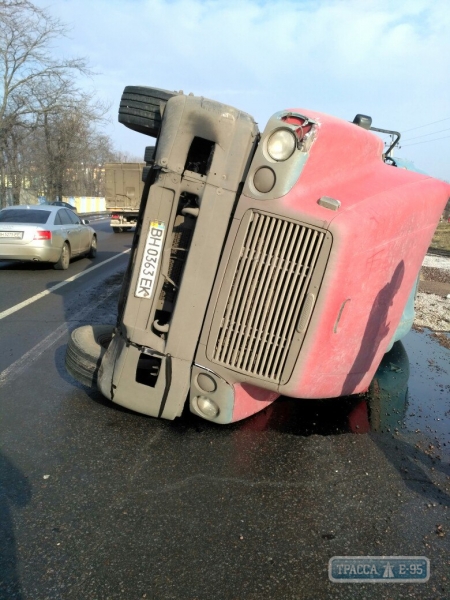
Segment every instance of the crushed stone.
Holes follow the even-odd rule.
[[[427,293],[426,286],[423,290],[418,292],[415,305],[416,315],[414,325],[416,329],[428,328],[437,333],[442,334],[450,332],[450,298],[447,298],[447,294],[440,295],[433,293]],[[439,282],[441,285],[450,283],[450,257],[431,256],[427,255],[424,260],[421,274],[421,278],[430,282]],[[429,286],[431,292],[433,287]]]

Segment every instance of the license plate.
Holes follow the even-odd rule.
[[[0,231],[0,238],[11,238],[22,239],[23,237],[23,232],[9,231]]]
[[[150,225],[143,257],[141,264],[135,292],[135,297],[150,299],[156,282],[158,268],[163,247],[165,224],[159,221],[153,221]]]

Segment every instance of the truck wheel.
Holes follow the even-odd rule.
[[[58,261],[54,264],[54,269],[59,270],[64,270],[68,269],[70,261],[70,248],[67,242],[66,241],[63,245],[60,257]]]
[[[144,166],[142,172],[142,181],[145,183],[150,172],[152,168],[151,166]]]
[[[368,402],[369,418],[372,431],[385,432],[400,426],[406,413],[409,373],[409,358],[401,341],[396,341],[389,352],[385,354],[370,385],[368,393]]]
[[[96,387],[98,371],[103,356],[111,341],[114,330],[114,325],[87,325],[75,329],[71,334],[66,352],[65,361],[66,369],[72,377],[86,386],[94,388]]]
[[[155,151],[156,147],[154,146],[148,146],[145,148],[144,157],[144,161],[145,161],[147,165],[149,165],[153,164],[155,155]]]
[[[119,110],[118,121],[133,130],[153,137],[157,137],[161,128],[162,118],[162,111],[167,101],[177,93],[156,88],[136,86],[126,86],[122,95]]]
[[[348,416],[349,430],[354,433],[365,433],[369,431],[380,432],[388,432],[400,426],[406,412],[409,374],[409,360],[405,349],[401,341],[397,341],[389,352],[385,354],[364,397],[351,411]]]
[[[114,227],[112,228],[114,233],[118,233],[122,232],[122,228],[120,227]]]

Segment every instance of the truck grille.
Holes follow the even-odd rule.
[[[235,268],[233,279],[225,305],[215,345],[213,360],[236,371],[274,382],[280,381],[288,352],[299,321],[301,329],[305,327],[303,309],[309,319],[315,297],[307,293],[325,236],[325,232],[277,217],[255,211],[251,212],[244,239]]]

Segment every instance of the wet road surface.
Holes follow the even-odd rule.
[[[450,469],[448,465],[450,392],[450,353],[425,333],[411,332],[404,341],[410,364],[408,405],[380,418],[379,431],[358,435],[349,431],[364,430],[366,414],[360,399],[314,403],[282,399],[243,423],[219,427],[187,413],[173,422],[160,421],[121,409],[74,381],[63,368],[67,333],[63,332],[40,353],[29,354],[29,362],[17,365],[21,352],[29,352],[40,339],[23,328],[20,312],[3,320],[0,385],[1,410],[0,497],[0,599],[252,599],[391,598],[450,599]],[[46,335],[62,326],[115,322],[115,300],[124,266],[117,262],[114,272],[108,272],[76,289],[66,286],[64,294],[47,296],[24,311],[30,323],[47,322]],[[431,559],[431,578],[425,584],[338,584],[328,581],[328,560],[335,555],[420,555]],[[14,347],[14,360],[4,357],[8,352],[5,338]],[[393,364],[394,375],[405,367]]]

